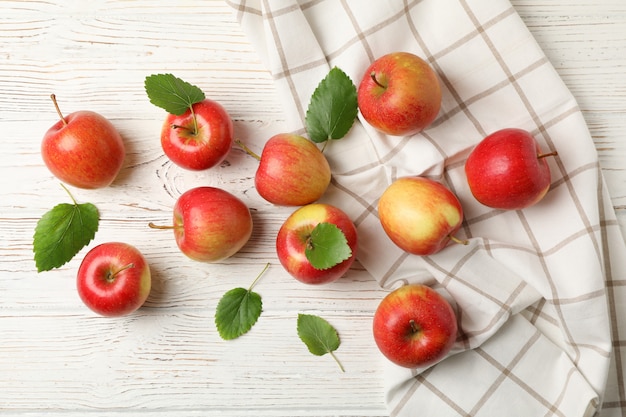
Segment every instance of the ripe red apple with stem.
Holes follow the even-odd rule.
[[[178,166],[191,170],[204,170],[217,165],[225,159],[233,144],[233,124],[229,115],[222,105],[213,100],[205,99],[190,106],[182,115],[168,114],[163,125],[161,133],[161,144],[164,152],[168,158]]]
[[[542,200],[550,188],[551,178],[550,169],[546,158],[557,155],[556,151],[543,153],[537,140],[526,130],[514,128],[506,128],[497,131],[484,138],[470,153],[465,165],[465,171],[469,187],[475,198],[481,203],[489,207],[507,210],[517,210],[532,206]]]
[[[379,304],[373,318],[373,336],[376,344],[383,355],[392,362],[402,367],[411,368],[425,367],[434,364],[442,359],[449,353],[455,342],[458,328],[456,316],[449,302],[440,294],[428,286],[419,284],[409,284],[401,287],[386,295]]]
[[[173,210],[173,225],[157,225],[149,222],[149,227],[156,229],[173,229],[176,242],[180,250],[192,260],[207,262],[216,262],[227,258],[238,252],[248,241],[251,236],[253,228],[252,217],[248,207],[238,198],[226,191],[215,187],[202,186],[190,189],[184,193],[178,198]]]
[[[447,187],[440,183],[431,179],[423,177],[404,177],[396,180],[383,192],[378,204],[378,211],[379,219],[384,230],[391,240],[399,247],[409,253],[419,255],[429,255],[439,252],[452,241],[466,245],[467,241],[456,238],[454,234],[459,230],[463,220],[463,211],[460,201]]]
[[[389,135],[411,135],[419,132],[431,124],[436,118],[440,110],[442,97],[441,88],[437,75],[428,63],[421,58],[413,54],[405,52],[395,52],[383,56],[375,60],[366,70],[359,85],[357,95],[359,108],[364,119],[373,127]]]
[[[99,114],[91,111],[79,111],[63,116],[53,93],[51,98],[60,119],[45,133],[41,146],[42,159],[52,174],[62,181],[73,186],[86,189],[93,189],[100,188],[110,185],[117,176],[122,167],[125,156],[125,148],[122,138],[111,122]]]
[[[140,251],[135,247],[125,243],[117,242],[107,242],[99,245],[90,250],[83,259],[77,273],[77,287],[79,296],[86,306],[98,314],[111,317],[127,315],[135,311],[142,306],[150,293],[151,285],[151,275],[148,263]]]
[[[278,257],[285,270],[298,280],[307,284],[325,284],[335,281],[345,274],[356,259],[358,239],[355,225],[346,213],[337,207],[327,204],[315,203],[303,206],[294,211],[285,221],[280,228],[276,238],[276,248]],[[316,259],[310,257],[313,251],[318,251]]]
[[[255,186],[259,194],[267,201],[273,204],[288,206],[301,206],[315,202],[324,194],[331,180],[331,172],[329,164],[322,151],[311,141],[299,135],[283,133],[271,137],[266,143],[260,156],[256,154],[241,142],[237,142],[246,152],[260,161],[255,176]]]

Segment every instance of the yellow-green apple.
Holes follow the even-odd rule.
[[[550,168],[545,157],[557,155],[557,152],[542,153],[539,144],[533,136],[526,130],[514,128],[504,128],[489,135],[476,145],[469,155],[465,165],[465,171],[469,187],[475,198],[481,203],[489,207],[508,210],[517,210],[531,206],[541,201],[550,188],[551,178]]]
[[[157,229],[173,229],[176,243],[181,251],[190,258],[197,261],[210,262],[216,262],[227,258],[238,252],[248,241],[252,234],[253,224],[250,211],[243,201],[226,191],[216,187],[200,186],[186,191],[177,199],[173,211],[173,225],[163,226],[150,223],[149,227]]]
[[[456,316],[449,302],[440,294],[430,287],[420,284],[409,284],[398,288],[385,296],[379,304],[373,318],[373,336],[376,344],[383,355],[392,362],[400,366],[408,368],[414,368],[430,366],[443,359],[451,351],[456,339],[458,326]]]
[[[421,58],[413,54],[405,52],[393,52],[376,59],[366,70],[359,85],[357,96],[359,108],[364,119],[373,127],[387,134],[398,136],[415,134],[430,125],[436,118],[441,107],[442,95],[440,84],[437,75],[430,65]]]
[[[272,137],[266,142],[260,157],[244,147],[248,153],[260,160],[255,176],[255,186],[259,195],[272,204],[287,206],[301,206],[315,202],[324,194],[331,180],[331,171],[328,161],[316,144],[300,135],[285,133],[281,133]]]
[[[64,117],[53,93],[51,97],[60,119],[45,134],[41,144],[41,153],[43,161],[48,168],[58,179],[72,186],[87,189],[101,188],[110,185],[117,176],[122,167],[125,156],[125,148],[122,138],[112,123],[100,114],[90,111],[77,111]]]
[[[287,272],[300,281],[307,284],[323,284],[333,282],[345,274],[353,263],[357,254],[357,233],[354,223],[344,211],[332,205],[319,203],[312,203],[299,208],[292,213],[284,222],[279,230],[276,240],[276,249],[279,260]],[[316,266],[319,260],[312,261],[307,251],[317,251],[322,263],[331,262],[323,267]],[[331,230],[339,233],[340,247],[336,246],[337,242],[337,235],[327,234],[324,226],[334,225]]]
[[[126,315],[135,311],[144,304],[150,292],[151,286],[151,275],[149,266],[144,256],[136,247],[122,242],[107,242],[93,248],[86,254],[81,263],[77,275],[77,291],[84,304],[97,314],[113,317]]]
[[[427,177],[402,177],[392,182],[382,194],[378,204],[378,211],[379,219],[384,230],[391,240],[399,247],[409,253],[419,255],[430,255],[440,251],[452,241],[466,244],[467,242],[459,239],[454,236],[461,226],[463,219],[463,210],[460,202],[454,193],[444,185]]]
[[[162,128],[161,135],[161,145],[166,156],[173,162],[179,166],[189,170],[204,170],[212,167],[220,163],[225,159],[233,144],[233,124],[229,115],[222,105],[208,98],[196,103],[182,115],[168,114]]]

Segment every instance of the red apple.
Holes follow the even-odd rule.
[[[489,207],[508,210],[517,210],[532,206],[540,201],[545,196],[549,189],[551,180],[551,173],[545,156],[554,156],[557,152],[542,153],[539,144],[530,133],[522,129],[507,128],[495,132],[484,138],[472,151],[468,157],[465,166],[466,177],[471,191],[475,198],[481,203]]]
[[[453,236],[459,229],[463,220],[463,209],[458,199],[449,189],[439,182],[423,177],[404,177],[396,180],[383,192],[378,204],[379,219],[384,230],[391,240],[399,247],[409,253],[419,255],[428,255],[436,253],[443,249],[451,241],[459,243],[468,243]]]
[[[121,170],[125,156],[125,147],[121,137],[111,122],[99,114],[91,111],[77,111],[64,117],[60,110],[53,93],[51,97],[60,119],[45,133],[41,146],[42,159],[52,174],[65,183],[79,188],[90,189],[102,188],[111,184]]]
[[[359,108],[364,119],[373,127],[389,135],[409,135],[417,133],[431,124],[438,115],[441,105],[442,95],[439,81],[437,75],[427,62],[414,54],[403,52],[395,52],[383,56],[374,61],[366,71],[359,85],[357,96]]]
[[[346,213],[334,206],[326,204],[316,203],[300,207],[287,218],[279,230],[276,240],[276,249],[279,260],[288,273],[301,282],[308,284],[323,284],[332,282],[338,279],[346,273],[355,260],[357,252],[357,232],[353,223]],[[342,232],[351,251],[350,256],[344,260],[327,269],[317,269],[311,263],[305,253],[307,246],[313,247],[317,244],[312,237],[312,231],[321,223],[329,223],[335,225]]]
[[[229,115],[219,103],[206,99],[192,105],[193,112],[189,109],[181,115],[169,114],[164,122],[161,133],[161,144],[164,152],[169,159],[180,167],[191,170],[204,170],[212,167],[222,162],[226,157],[233,143],[233,124]]]
[[[161,229],[173,229],[176,242],[180,250],[191,259],[206,262],[216,262],[227,258],[238,252],[248,241],[251,235],[253,227],[251,214],[247,206],[239,199],[228,192],[218,188],[205,186],[191,189],[182,194],[178,199],[173,209],[173,226],[160,226],[150,223],[150,227]]]
[[[255,184],[257,191],[264,199],[273,204],[288,206],[301,206],[315,202],[324,194],[330,182],[331,172],[327,159],[317,146],[311,141],[299,135],[283,133],[271,137],[266,143],[260,157],[256,156],[260,161],[255,176]],[[252,153],[246,148],[248,153]]]
[[[383,298],[374,314],[373,323],[373,334],[375,342],[383,355],[392,362],[402,367],[411,368],[425,367],[434,364],[442,359],[448,354],[455,342],[457,333],[457,322],[455,314],[449,302],[441,295],[430,287],[419,284],[410,284],[401,287],[393,291]]]
[[[117,242],[111,242],[98,245],[89,251],[85,256],[82,261],[77,274],[77,287],[79,296],[86,306],[98,314],[111,317],[127,315],[133,312],[143,305],[150,292],[151,286],[151,274],[147,261],[138,249],[128,244]]]

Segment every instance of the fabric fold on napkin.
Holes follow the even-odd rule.
[[[442,109],[436,121],[425,131],[409,137],[383,136],[361,119],[344,139],[330,143],[325,150],[333,171],[332,184],[323,200],[346,211],[356,223],[360,237],[359,261],[385,289],[416,282],[430,285],[451,300],[460,325],[457,342],[449,356],[429,369],[404,369],[385,361],[386,402],[391,416],[437,415],[441,416],[608,416],[626,401],[621,373],[623,352],[619,337],[626,332],[622,319],[626,262],[622,261],[626,249],[602,175],[595,147],[576,102],[508,0],[390,0],[367,7],[355,0],[226,0],[274,79],[290,131],[305,135],[305,114],[312,92],[332,67],[340,67],[357,85],[371,61],[389,52],[408,51],[426,59],[439,75],[443,91]],[[529,130],[546,150],[556,150],[559,155],[549,161],[553,179],[548,195],[537,205],[521,211],[497,211],[481,205],[471,196],[464,173],[464,162],[472,148],[488,134],[507,126]],[[469,239],[469,245],[451,245],[435,255],[424,257],[405,254],[388,239],[378,222],[376,206],[381,193],[395,178],[423,175],[445,183],[459,198],[466,213],[460,237]]]

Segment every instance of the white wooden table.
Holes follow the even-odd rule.
[[[168,71],[201,87],[210,97],[222,103],[235,120],[237,136],[246,141],[261,140],[281,131],[283,115],[272,82],[223,1],[162,0],[56,1],[0,0],[0,130],[3,144],[0,159],[0,414],[11,416],[36,415],[175,416],[384,416],[381,356],[371,340],[371,316],[384,293],[367,273],[356,265],[343,280],[323,287],[308,287],[295,281],[282,270],[274,251],[274,235],[290,210],[266,204],[252,189],[256,161],[235,149],[229,154],[228,163],[206,172],[190,173],[173,166],[162,154],[158,136],[165,113],[149,103],[142,84],[146,75]],[[37,274],[33,260],[32,239],[36,221],[55,204],[69,201],[66,193],[42,163],[38,144],[57,116],[48,95],[55,92],[64,113],[82,109],[97,111],[112,120],[126,141],[128,156],[120,176],[111,187],[99,190],[71,190],[78,201],[95,203],[101,214],[100,229],[91,245],[117,239],[135,245],[147,255],[153,274],[153,290],[145,306],[133,315],[113,320],[96,316],[82,305],[75,288],[75,273],[86,248],[61,269]],[[622,0],[512,0],[514,5],[580,103],[596,145],[622,229],[626,231],[626,2]],[[168,222],[176,196],[195,185],[217,185],[241,196],[252,209],[256,232],[242,252],[224,263],[208,265],[188,260],[178,250],[170,233],[150,230],[147,222]],[[216,303],[224,292],[238,286],[247,287],[268,261],[273,264],[255,289],[263,296],[264,312],[250,333],[234,341],[221,341],[212,322]],[[330,357],[311,356],[296,334],[296,319],[299,312],[322,315],[338,329],[343,343],[336,353],[347,371],[342,374]]]

